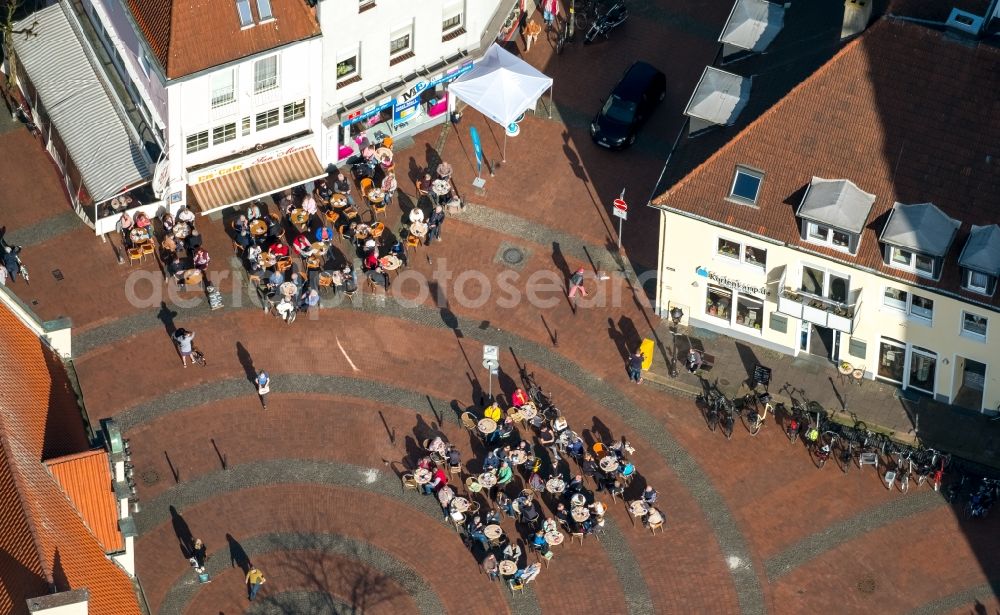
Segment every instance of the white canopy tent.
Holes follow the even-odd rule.
[[[448,86],[449,91],[453,97],[462,100],[505,128],[528,109],[534,107],[541,96],[548,90],[550,95],[549,114],[551,118],[552,90],[553,80],[494,42],[473,68]],[[505,161],[506,133],[503,157]]]

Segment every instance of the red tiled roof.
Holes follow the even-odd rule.
[[[57,591],[87,588],[90,595],[89,607],[91,615],[131,615],[140,613],[130,578],[106,556],[104,549],[83,523],[80,515],[41,462],[45,457],[83,451],[88,447],[81,423],[81,417],[64,368],[57,356],[49,349],[6,308],[0,308],[0,389],[0,564],[0,613],[27,613],[26,599],[48,593],[49,583],[54,584]]]
[[[271,0],[274,20],[241,30],[235,0],[126,0],[137,25],[169,79],[177,78],[290,43],[319,35],[320,29],[314,11],[302,0]],[[258,18],[256,3],[251,0],[250,4],[254,20]]]
[[[1000,305],[1000,293],[992,299],[959,290],[958,256],[973,224],[996,223],[1000,198],[1000,96],[1000,49],[953,39],[950,35],[900,20],[884,18],[848,44],[828,62],[669,189],[654,199],[653,204],[691,213],[743,230],[772,238],[827,257],[922,285],[955,291],[972,300]],[[929,202],[963,223],[946,257],[942,279],[938,283],[883,265],[878,236],[895,201],[907,204]],[[856,257],[801,241],[795,211],[812,176],[847,179],[877,197],[862,234],[861,246]],[[744,165],[764,171],[756,208],[727,201],[736,165]]]
[[[124,540],[118,528],[118,504],[113,492],[109,455],[102,448],[47,461],[44,463],[81,515],[86,525],[109,554],[124,550]]]

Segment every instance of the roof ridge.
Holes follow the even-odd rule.
[[[660,205],[663,198],[688,184],[714,163],[718,159],[727,153],[743,140],[761,124],[775,114],[793,99],[799,92],[828,71],[836,64],[850,51],[859,45],[867,34],[877,28],[882,27],[884,20],[880,19],[861,34],[855,37],[847,43],[822,65],[806,78],[796,85],[769,108],[743,128],[731,139],[719,148],[672,186],[653,199],[653,204]]]
[[[18,463],[14,460],[16,456],[10,445],[9,438],[4,425],[3,414],[0,412],[0,454],[2,454],[2,462],[7,463],[16,486],[15,491],[17,500],[20,506],[28,527],[34,549],[47,582],[51,587],[54,579],[52,572],[52,567],[48,561],[37,530],[32,507],[26,497],[29,487],[25,481]]]
[[[47,466],[51,464],[73,461],[77,459],[99,454],[107,452],[102,448],[93,448],[81,452],[68,454],[42,461]]]

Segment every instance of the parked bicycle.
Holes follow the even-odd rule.
[[[749,393],[744,397],[743,406],[745,412],[743,416],[745,424],[749,432],[752,436],[756,436],[759,432],[765,421],[768,413],[773,413],[773,407],[770,402],[771,396],[766,392],[759,392],[755,390]]]

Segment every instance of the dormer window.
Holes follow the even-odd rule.
[[[936,279],[940,277],[944,257],[949,250],[960,225],[959,221],[950,218],[931,203],[904,205],[897,202],[894,205],[880,239],[885,244],[884,259],[889,266],[913,272],[920,276]]]
[[[755,205],[757,200],[763,177],[763,172],[741,166],[737,166],[729,197],[731,199],[738,202],[750,205]]]
[[[236,0],[236,3],[241,29],[245,29],[255,26],[252,14],[249,0]]]
[[[995,293],[1000,272],[1000,226],[995,224],[988,226],[973,226],[959,259],[962,275],[962,289],[985,295],[991,296]]]
[[[802,238],[808,242],[855,254],[860,243],[860,235],[876,197],[859,189],[853,182],[844,179],[834,180],[813,177],[805,193],[796,214],[803,220],[802,231]]]

